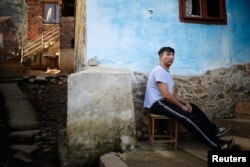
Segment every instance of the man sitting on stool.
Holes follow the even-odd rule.
[[[172,64],[174,60],[175,54],[175,50],[170,47],[163,47],[158,51],[160,61],[160,65],[156,66],[149,74],[147,83],[144,103],[144,107],[149,108],[152,113],[159,115],[163,115],[174,118],[178,120],[185,125],[201,136],[205,143],[213,149],[218,150],[229,150],[233,147],[234,143],[233,139],[226,141],[221,141],[218,137],[226,133],[229,129],[223,127],[219,127],[213,124],[201,110],[200,108],[193,104],[190,104],[179,97],[175,91],[175,83],[169,71],[169,69]]]

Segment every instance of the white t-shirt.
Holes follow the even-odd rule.
[[[144,102],[144,107],[149,108],[157,101],[158,101],[164,98],[161,93],[157,85],[157,81],[158,82],[166,83],[168,87],[169,92],[172,94],[173,94],[173,88],[175,84],[173,79],[169,71],[163,68],[162,66],[158,65],[151,71],[148,77],[148,81],[147,81],[145,97]]]

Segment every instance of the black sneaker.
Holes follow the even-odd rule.
[[[235,142],[234,139],[231,139],[227,141],[223,141],[222,145],[220,146],[221,150],[231,150],[233,147]]]
[[[218,137],[222,136],[227,133],[230,129],[228,128],[223,127],[219,126],[217,129],[216,136]]]

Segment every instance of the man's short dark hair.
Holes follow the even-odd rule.
[[[158,51],[158,55],[161,55],[161,53],[165,52],[163,51],[175,53],[175,50],[173,48],[169,47],[163,47]]]

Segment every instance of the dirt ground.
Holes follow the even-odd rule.
[[[42,133],[43,137],[38,142],[40,148],[33,161],[31,164],[27,164],[13,158],[11,153],[7,146],[10,145],[8,138],[8,133],[11,131],[8,127],[5,117],[1,111],[0,124],[0,160],[0,166],[3,167],[55,167],[59,166],[58,162],[57,149],[57,143],[56,145],[58,131],[66,128],[67,110],[67,77],[65,74],[64,76],[52,77],[48,77],[49,82],[30,82],[24,79],[18,82],[20,89],[24,91],[30,101],[36,110],[38,119],[40,123],[40,129]]]

